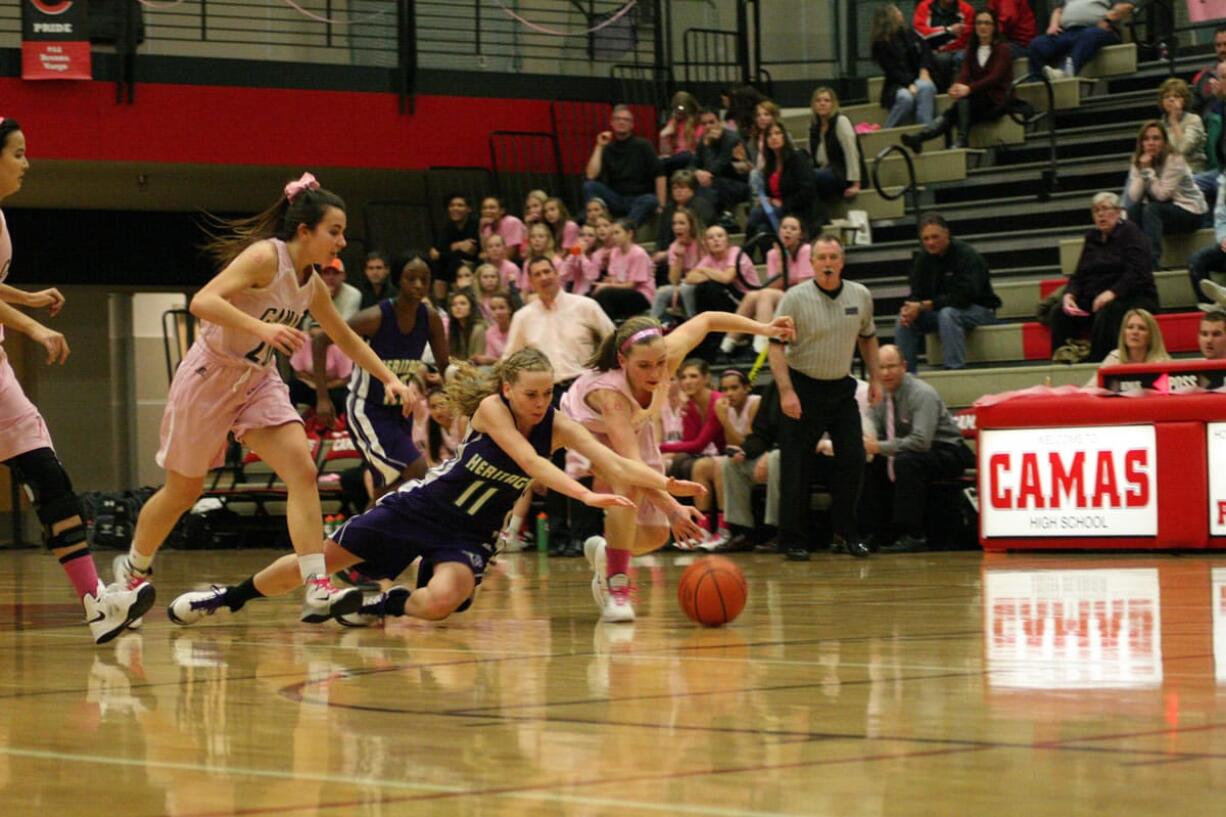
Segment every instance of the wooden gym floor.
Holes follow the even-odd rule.
[[[637,567],[639,621],[634,626],[598,625],[583,559],[541,560],[529,553],[504,558],[471,611],[441,625],[396,620],[383,629],[355,630],[297,624],[297,598],[253,602],[240,616],[177,629],[165,619],[163,604],[198,581],[238,580],[276,555],[269,551],[164,553],[157,564],[159,601],[142,630],[95,649],[54,559],[33,551],[0,553],[0,815],[95,815],[211,817],[215,815],[494,815],[755,815],[973,815],[1041,817],[1220,814],[1226,778],[1226,561],[1209,557],[912,555],[856,560],[826,555],[800,565],[761,555],[737,556],[751,586],[748,607],[732,626],[704,631],[681,618],[674,589],[685,559],[670,553]]]

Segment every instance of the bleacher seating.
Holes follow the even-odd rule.
[[[1000,133],[982,125],[972,135],[973,150],[962,153],[964,176],[948,167],[956,162],[934,142],[915,161],[923,183],[918,191],[924,212],[939,211],[950,221],[955,235],[976,247],[987,258],[1002,305],[999,325],[978,329],[968,336],[969,367],[956,372],[924,367],[920,375],[934,383],[950,407],[965,407],[984,394],[1043,384],[1083,384],[1096,367],[1050,363],[1050,334],[1034,320],[1037,303],[1062,283],[1075,266],[1085,232],[1090,228],[1089,200],[1096,191],[1122,189],[1138,123],[1155,116],[1155,89],[1169,74],[1166,63],[1137,64],[1137,47],[1127,44],[1104,48],[1079,78],[1056,81],[1056,110],[1048,116],[1056,128],[1058,188],[1052,190],[1043,174],[1052,166],[1046,120],[1027,132],[1007,119],[995,125]],[[879,333],[888,340],[916,250],[915,217],[910,196],[898,199],[888,217],[858,204],[863,195],[843,208],[868,209],[873,225],[874,245],[849,247],[846,277],[866,283],[874,293]],[[1161,271],[1155,274],[1163,310],[1159,318],[1167,345],[1175,355],[1195,352],[1198,315],[1186,268],[1191,252],[1214,241],[1211,229],[1190,235],[1167,237]],[[883,123],[887,112],[878,105],[879,85],[870,79],[867,99],[840,107],[856,123]],[[870,164],[877,151],[917,128],[912,126],[861,134],[860,141]],[[811,113],[805,108],[784,109],[785,121],[794,139],[805,142]],[[1047,107],[1042,83],[1024,83],[1019,93],[1040,108]],[[1204,63],[1203,54],[1185,58],[1178,75],[1189,76]],[[939,342],[934,334],[927,350],[930,359],[940,361]],[[905,184],[888,165],[882,168],[882,180]],[[947,96],[937,97],[938,113],[950,105]],[[1025,60],[1015,65],[1015,76],[1025,70]]]

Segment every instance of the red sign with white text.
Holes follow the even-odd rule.
[[[23,0],[22,78],[29,80],[66,79],[87,80],[92,79],[92,71],[87,8],[85,0]]]
[[[979,435],[981,533],[986,538],[1022,538],[1137,537],[1157,536],[1157,455],[1154,426],[1148,425],[983,430]]]

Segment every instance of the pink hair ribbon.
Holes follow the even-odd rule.
[[[287,200],[292,203],[296,197],[306,190],[318,190],[320,186],[316,178],[309,172],[304,172],[298,180],[288,183],[284,189],[284,193]]]

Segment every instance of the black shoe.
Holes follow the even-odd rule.
[[[881,552],[893,554],[900,553],[910,553],[925,552],[929,550],[927,539],[924,537],[916,537],[908,534],[904,534],[892,543],[881,548]]]
[[[775,537],[754,546],[753,551],[759,553],[777,554],[781,553],[779,545]]]
[[[733,536],[722,546],[717,550],[720,552],[746,552],[754,550],[754,546],[751,537],[748,533],[742,533]]]
[[[920,134],[906,134],[901,137],[901,141],[905,147],[909,148],[914,154],[918,155],[922,153],[923,145],[923,141]]]
[[[811,559],[811,555],[809,551],[803,548],[789,548],[786,552],[786,559],[790,561],[808,561]]]
[[[870,548],[865,540],[859,538],[848,540],[843,537],[835,535],[831,548],[832,552],[841,552],[834,549],[838,547],[844,552],[856,558],[867,558],[870,553]]]

